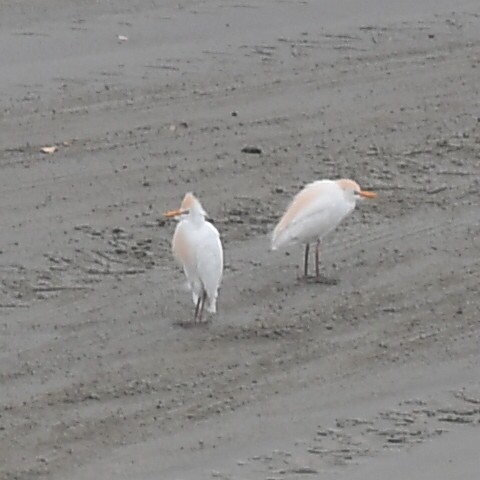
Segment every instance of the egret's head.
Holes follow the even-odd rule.
[[[196,197],[189,191],[184,197],[182,201],[179,209],[166,212],[164,215],[167,218],[173,218],[176,220],[181,220],[187,216],[199,216],[206,217],[207,214]]]
[[[375,192],[362,190],[357,182],[349,179],[341,179],[337,181],[338,186],[343,190],[345,195],[347,199],[355,203],[359,199],[363,199],[365,198],[372,199],[377,197],[377,194]]]

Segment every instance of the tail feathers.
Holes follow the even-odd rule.
[[[274,233],[271,240],[271,251],[275,251],[283,247],[284,247],[287,242],[285,241],[286,239],[284,235],[283,236],[281,231],[280,233],[275,232]]]
[[[210,301],[207,307],[207,311],[211,313],[215,314],[217,310],[216,309],[216,298],[212,298],[214,299],[210,299]]]
[[[194,292],[192,292],[192,297],[194,305],[198,305],[197,304],[199,298],[199,295]]]
[[[208,297],[207,298],[207,302],[208,302],[206,306],[207,311],[214,314],[217,312],[216,303],[216,296],[212,298]],[[199,298],[199,295],[194,292],[192,292],[192,297],[194,305],[198,305],[197,304]]]
[[[271,238],[271,250],[274,251],[278,249],[278,236],[275,231],[274,232]]]

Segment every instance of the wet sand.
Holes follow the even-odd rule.
[[[2,2],[0,13],[0,298],[0,479],[215,479],[388,478],[477,479],[480,465],[475,446],[480,443],[479,315],[480,190],[480,9],[477,1],[448,1],[366,2],[304,2],[261,0],[254,2],[102,2],[49,0],[36,5],[23,0]],[[302,248],[269,252],[269,234],[293,194],[311,179],[349,177],[380,194],[377,201],[363,203],[325,243],[322,250],[324,275],[338,280],[338,285],[321,285],[301,280]],[[174,225],[163,220],[162,211],[176,207],[189,189],[195,191],[222,234],[227,262],[217,315],[203,328],[179,328],[194,312],[183,276],[169,251]],[[247,144],[261,148],[261,155],[241,152]],[[45,146],[57,146],[54,154],[40,152]]]

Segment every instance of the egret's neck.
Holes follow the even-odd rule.
[[[354,191],[344,191],[344,197],[345,201],[353,207],[355,207],[358,198],[356,196],[353,192]]]
[[[202,208],[197,205],[191,207],[190,211],[189,216],[192,222],[196,224],[202,224],[206,221],[205,218],[206,213]]]

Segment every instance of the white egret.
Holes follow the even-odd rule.
[[[192,293],[193,301],[195,305],[195,311],[193,323],[201,322],[204,308],[207,301],[207,310],[212,313],[216,313],[216,304],[223,271],[223,250],[218,230],[206,219],[207,215],[197,198],[191,193],[187,193],[184,198],[179,209],[167,212],[163,215],[168,218],[177,218],[179,222],[175,230],[172,243],[172,249],[175,257],[182,266]]]
[[[363,198],[376,198],[378,194],[368,191],[363,191],[355,181],[348,179],[338,180],[319,180],[305,186],[294,198],[273,231],[271,245],[272,251],[280,248],[295,244],[305,244],[304,273],[308,277],[309,249],[311,243],[316,242],[315,258],[316,278],[320,282],[319,252],[321,240],[338,226],[342,220],[354,210],[357,200]]]

